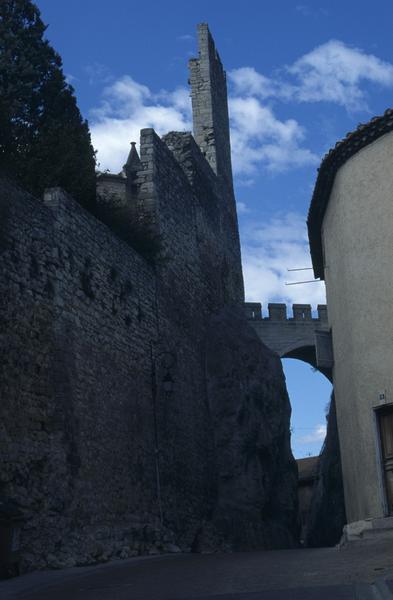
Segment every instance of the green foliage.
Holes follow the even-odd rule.
[[[46,187],[61,186],[77,200],[88,208],[94,205],[95,195],[95,153],[91,143],[87,122],[83,120],[77,106],[72,87],[65,81],[61,59],[44,37],[46,27],[41,20],[38,8],[29,0],[0,0],[0,169],[16,179],[33,194],[40,195]]]
[[[150,215],[146,213],[139,214],[138,216],[133,215],[127,207],[121,207],[115,208],[105,203],[97,204],[95,211],[96,217],[110,227],[113,232],[151,263],[159,264],[168,261],[163,252],[162,236],[157,231],[154,223]]]

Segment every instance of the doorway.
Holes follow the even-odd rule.
[[[393,513],[393,404],[379,409],[377,412],[379,429],[381,452],[382,466],[385,488],[388,512],[391,516]]]

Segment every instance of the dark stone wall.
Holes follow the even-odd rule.
[[[189,181],[194,197],[193,208],[196,230],[196,240],[200,264],[199,269],[205,280],[204,287],[211,302],[210,309],[220,307],[223,303],[244,302],[243,278],[240,255],[240,245],[236,212],[233,212],[231,199],[228,195],[202,154],[193,137],[190,133],[171,132],[162,138],[168,147]],[[209,292],[214,289],[214,296]]]
[[[17,501],[23,511],[26,521],[21,538],[25,568],[89,562],[126,547],[124,529],[135,538],[133,552],[143,547],[143,525],[157,522],[150,384],[149,344],[157,325],[157,313],[154,301],[154,281],[150,267],[124,244],[112,236],[111,232],[60,191],[48,195],[44,204],[3,181],[1,185],[1,302],[1,378],[0,493]]]
[[[243,550],[255,548],[279,548],[296,546],[298,540],[297,467],[291,451],[289,428],[291,410],[280,359],[262,343],[240,309],[233,307],[226,307],[211,319],[206,355],[209,404],[214,426],[214,436],[218,483],[217,500],[212,518],[212,522],[220,534],[223,544],[234,550]]]
[[[173,246],[165,264],[152,267],[59,189],[47,194],[44,204],[3,182],[1,200],[7,217],[2,220],[3,251],[1,265],[2,312],[2,425],[4,429],[1,472],[2,494],[17,500],[24,511],[26,523],[22,540],[25,560],[34,566],[80,564],[113,555],[165,549],[175,541],[185,550],[190,548],[199,524],[214,498],[214,461],[210,420],[206,398],[203,347],[208,310],[193,239],[196,233],[176,201],[191,198],[188,182],[181,195],[172,173],[173,202],[162,209],[160,227],[167,220],[167,237],[173,226]],[[162,503],[167,533],[160,528],[157,496],[152,398],[152,357],[157,367],[157,419]],[[160,359],[163,353],[172,352],[176,360],[172,370],[176,390],[168,402],[160,383],[167,372]],[[186,247],[177,260],[172,254],[182,235]]]
[[[343,528],[346,523],[346,518],[340,453],[334,393],[332,395],[327,422],[327,436],[320,457],[317,479],[317,484],[314,491],[310,509],[310,514],[307,526],[306,546],[313,547],[333,546],[339,542],[343,532]]]
[[[240,337],[241,322],[227,330],[210,319],[227,304],[241,304],[243,296],[239,246],[234,244],[235,222],[225,210],[225,197],[212,172],[201,167],[203,159],[197,152],[188,168],[151,129],[141,131],[141,168],[136,175],[132,211],[149,210],[162,239],[165,259],[152,265],[59,189],[50,190],[42,201],[30,196],[6,180],[0,181],[0,343],[1,367],[0,392],[0,496],[13,499],[23,511],[25,521],[21,537],[22,569],[69,566],[131,556],[139,553],[197,549],[206,524],[211,524],[211,547],[268,547],[293,543],[292,502],[297,501],[288,442],[288,406],[279,362],[259,349],[261,364],[252,377],[252,401],[240,390],[256,365],[248,358],[238,375],[228,379],[225,393],[216,386],[209,353],[209,386],[206,376],[206,343],[217,324],[216,344]],[[221,404],[226,402],[245,416],[243,425],[237,419],[224,425],[235,436],[234,426],[241,428],[225,467],[231,469],[233,488],[222,486],[222,462],[215,443],[224,435],[220,425]],[[238,356],[234,358],[222,350],[217,372],[234,370]],[[172,356],[170,371],[175,383],[172,394],[166,395],[162,384],[168,369],[163,358]],[[244,446],[256,435],[253,419],[263,428],[263,439],[257,439],[245,464]],[[214,523],[214,516],[233,509],[233,528]],[[155,450],[153,365],[157,376],[156,412],[158,455]],[[224,498],[237,487],[238,511]],[[160,479],[163,520],[161,524],[157,484],[157,458]],[[242,353],[251,334],[244,319],[245,330]]]

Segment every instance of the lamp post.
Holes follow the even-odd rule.
[[[163,514],[160,475],[160,455],[158,429],[157,412],[157,393],[158,389],[157,380],[157,361],[161,361],[160,365],[166,369],[166,373],[161,382],[165,395],[167,401],[173,393],[174,387],[174,380],[170,372],[174,365],[176,360],[174,352],[165,351],[161,352],[154,356],[153,348],[153,344],[150,342],[151,368],[151,381],[152,399],[153,419],[154,441],[155,470],[156,478],[157,500],[161,526],[163,526]]]

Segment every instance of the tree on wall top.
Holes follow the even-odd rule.
[[[93,206],[95,199],[95,153],[92,146],[87,122],[81,117],[72,88],[66,81],[62,69],[62,62],[60,57],[44,38],[46,28],[40,17],[40,10],[29,0],[1,0],[0,5],[0,169],[16,179],[33,194],[40,195],[46,187],[61,186],[87,208]]]

